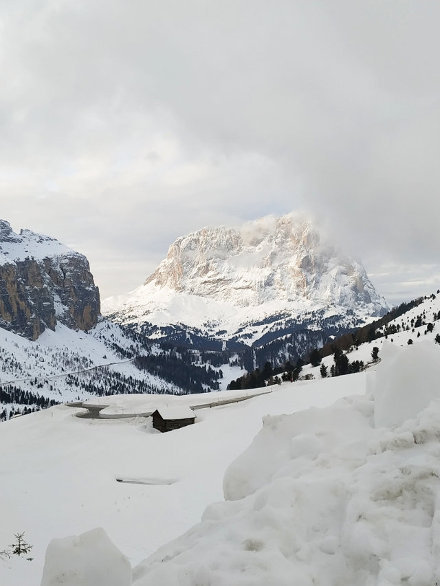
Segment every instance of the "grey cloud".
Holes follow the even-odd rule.
[[[438,224],[440,75],[438,71],[440,5],[436,1],[380,0],[319,2],[276,0],[206,2],[165,0],[159,3],[142,0],[29,2],[2,4],[1,24],[2,38],[0,116],[0,190],[3,214],[15,224],[55,234],[65,241],[74,242],[101,268],[103,294],[117,293],[123,282],[143,282],[145,269],[158,260],[174,237],[207,224],[233,223],[271,213],[284,213],[300,207],[310,208],[349,251],[363,258],[374,273],[385,259],[395,266],[436,264],[440,243]],[[110,272],[116,257],[127,277],[116,282]],[[393,274],[379,284],[390,291]]]

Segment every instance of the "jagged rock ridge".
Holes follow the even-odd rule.
[[[361,264],[339,254],[334,247],[321,245],[320,235],[309,220],[301,216],[288,215],[280,218],[264,218],[238,229],[222,227],[216,228],[206,228],[179,238],[170,246],[167,257],[147,280],[145,284],[153,283],[158,287],[168,287],[177,291],[233,303],[240,306],[259,305],[272,300],[290,300],[303,299],[330,304],[345,305],[368,304],[373,311],[380,311],[385,305],[384,300],[377,295]]]
[[[65,246],[55,239],[24,230],[17,235],[12,229],[8,221],[0,220],[0,326],[35,341],[46,328],[53,330],[58,322],[75,329],[87,330],[96,325],[100,310],[99,290],[94,283],[87,258]]]

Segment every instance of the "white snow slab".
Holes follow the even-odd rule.
[[[402,349],[388,343],[384,344],[382,351],[383,360],[377,368],[375,373],[371,373],[368,385],[374,396],[375,400],[374,418],[376,427],[388,427],[401,424],[406,420],[414,417],[432,401],[440,398],[440,348],[430,340],[426,340]]]
[[[165,420],[177,420],[184,419],[195,418],[196,416],[194,412],[191,408],[183,406],[171,407],[164,406],[160,406],[157,410],[161,416]]]
[[[111,541],[103,529],[98,528],[77,536],[51,540],[48,547],[41,586],[131,586],[131,566],[127,559]]]

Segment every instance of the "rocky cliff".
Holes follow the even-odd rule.
[[[331,245],[321,243],[320,235],[309,218],[290,214],[280,218],[269,217],[246,224],[238,229],[221,227],[217,228],[205,228],[176,240],[170,247],[166,258],[146,281],[162,288],[167,287],[176,291],[231,303],[241,307],[264,304],[270,301],[287,301],[302,300],[347,306],[368,305],[372,313],[379,312],[385,307],[385,302],[376,292],[361,264],[341,254]]]
[[[94,283],[87,259],[82,255],[68,248],[53,238],[36,234],[28,230],[22,230],[19,235],[14,232],[8,222],[0,220],[0,326],[30,339],[34,340],[47,328],[54,330],[58,321],[73,329],[88,330],[96,324],[100,309],[99,291]]]

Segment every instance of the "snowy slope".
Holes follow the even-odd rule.
[[[160,584],[190,586],[203,583],[221,586],[310,585],[314,584],[363,586],[416,584],[422,586],[437,584],[440,578],[440,452],[438,441],[440,434],[440,349],[428,341],[402,351],[395,347],[393,356],[378,366],[369,386],[371,394],[345,399],[326,409],[265,418],[263,428],[247,451],[228,468],[224,483],[226,502],[213,505],[205,511],[201,523],[179,539],[162,548],[135,569],[133,583],[137,586]]]
[[[370,372],[325,380],[284,385],[272,393],[242,403],[206,410],[195,425],[169,434],[151,434],[137,422],[112,422],[113,430],[103,422],[80,423],[80,430],[75,434],[76,421],[60,407],[31,417],[46,417],[46,434],[42,434],[41,425],[34,425],[32,439],[47,446],[47,436],[63,433],[63,442],[49,449],[49,458],[57,465],[50,473],[54,484],[63,488],[64,497],[70,494],[63,475],[81,465],[80,474],[74,474],[76,519],[70,507],[61,523],[72,533],[79,533],[81,524],[103,525],[113,542],[135,562],[143,543],[146,551],[197,517],[208,501],[219,500],[206,509],[199,524],[134,567],[132,578],[127,574],[118,586],[194,586],[202,584],[245,586],[325,584],[331,586],[415,585],[432,586],[440,579],[440,527],[438,523],[440,488],[440,388],[440,347],[427,339],[406,348],[391,345]],[[81,539],[58,541],[50,549],[42,585],[107,586],[109,569],[120,567],[121,555],[106,543],[101,532],[93,532]],[[5,575],[13,567],[12,586],[18,578],[33,586],[29,568],[38,566],[36,561],[4,564]],[[111,456],[95,442],[79,460],[73,445],[81,449],[91,432],[112,448]],[[7,484],[18,481],[18,486],[27,487],[29,481],[10,457],[5,460],[13,477]],[[10,438],[31,430],[30,417],[8,424]],[[112,484],[109,479],[116,473],[132,479],[156,481],[163,484]],[[33,483],[42,464],[23,450]],[[56,526],[47,505],[37,512]],[[29,522],[34,513],[31,501],[21,517]],[[103,556],[107,559],[101,570],[95,561]],[[225,500],[221,498],[221,479],[225,470],[223,488]],[[81,573],[70,579],[72,566]],[[37,521],[38,542],[44,541]],[[171,400],[188,403],[188,396]],[[244,453],[252,435],[261,429]],[[352,394],[330,405],[334,398]],[[262,430],[259,417],[265,413]]]
[[[225,469],[250,443],[260,428],[263,415],[287,413],[306,408],[311,405],[323,406],[346,394],[363,391],[365,382],[362,374],[353,382],[327,381],[289,385],[274,393],[234,404],[199,410],[195,425],[167,434],[154,433],[148,419],[97,420],[79,419],[74,416],[78,409],[60,406],[12,420],[0,425],[1,497],[0,550],[13,541],[13,534],[21,530],[34,547],[32,553],[34,560],[29,562],[14,558],[0,560],[0,583],[9,586],[38,586],[41,579],[45,550],[50,539],[83,532],[98,526],[103,527],[117,546],[128,556],[133,565],[171,539],[176,537],[199,520],[204,508],[211,502],[222,498],[222,482]],[[149,411],[154,404],[193,404],[206,401],[207,395],[182,397],[118,396],[113,401],[112,413],[123,410],[123,405],[127,400],[127,410]],[[160,483],[149,485],[116,482],[116,476],[134,479],[154,479]],[[229,392],[209,394],[209,399],[229,397]]]
[[[27,229],[21,230],[19,234],[15,233],[8,222],[4,220],[0,220],[0,265],[24,260],[27,258],[32,258],[39,261],[49,258],[68,255],[81,255],[70,248],[53,238],[48,236],[39,234]]]
[[[366,365],[372,365],[372,353],[374,346],[379,349],[378,356],[381,360],[383,346],[389,344],[402,348],[407,347],[409,343],[414,345],[425,340],[434,344],[437,336],[440,336],[440,289],[435,292],[424,297],[419,304],[376,331],[376,338],[369,342],[362,343],[357,349],[354,345],[346,352],[350,362],[361,361]],[[302,376],[310,375],[314,378],[321,378],[320,366],[314,367],[307,365],[303,368]],[[323,358],[322,362],[330,372],[331,366],[334,362],[333,355]]]
[[[403,349],[389,344],[382,361],[367,375],[361,374],[290,386],[242,405],[247,414],[266,408],[263,427],[251,444],[226,470],[223,482],[225,501],[210,505],[204,512],[201,522],[181,537],[164,546],[134,568],[132,578],[127,572],[120,586],[147,586],[159,584],[169,586],[194,586],[202,584],[221,586],[311,585],[394,586],[408,584],[431,586],[440,580],[440,500],[440,453],[438,442],[440,435],[440,347],[427,340]],[[75,567],[80,569],[81,581],[65,579],[66,586],[104,586],[109,569],[120,565],[120,554],[104,543],[102,534],[90,533],[85,537],[88,547],[78,559],[79,540],[57,541],[49,550],[42,586],[52,586]],[[330,399],[332,384],[334,390],[368,391],[342,399],[330,406],[292,413],[298,407],[296,390],[306,391],[301,399],[322,402],[314,392],[327,390],[326,399]],[[182,431],[182,446],[199,427],[213,428],[220,412],[211,410],[208,419]],[[234,419],[232,406],[223,410],[222,432],[231,431],[224,424]],[[101,569],[92,561],[104,551],[108,559]],[[209,468],[216,455],[208,449],[208,475],[214,473]],[[248,419],[237,426],[241,435],[248,426]],[[275,404],[282,412],[286,407],[291,414],[276,414]],[[237,431],[224,437],[227,443]],[[203,483],[204,470],[197,478]],[[175,470],[171,464],[166,473]]]
[[[46,398],[58,402],[81,400],[94,396],[99,392],[111,392],[112,387],[120,382],[127,386],[127,391],[132,392],[142,384],[145,391],[153,391],[182,392],[182,389],[147,372],[140,370],[126,357],[143,355],[146,351],[143,346],[124,334],[119,326],[102,318],[97,326],[88,332],[76,331],[61,324],[57,325],[55,331],[45,330],[38,340],[33,341],[0,328],[0,390],[7,392],[28,392],[35,396]],[[28,406],[24,400],[8,402],[0,397],[0,411],[22,410],[26,407],[32,408],[39,405],[31,399]]]

